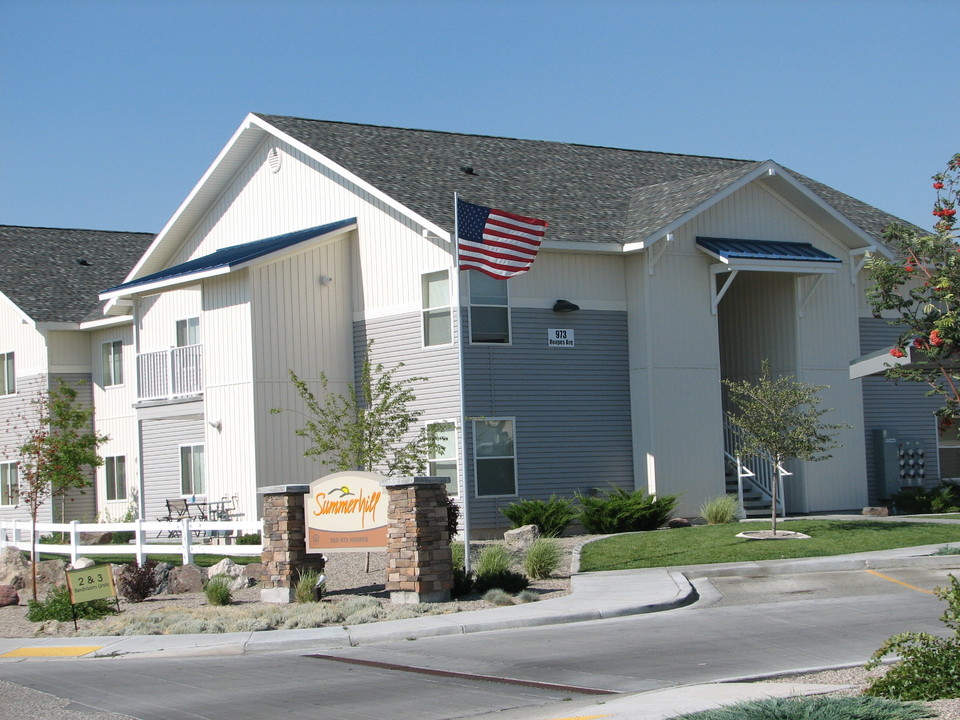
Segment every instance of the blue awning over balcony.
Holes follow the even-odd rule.
[[[699,246],[711,255],[725,262],[741,260],[841,263],[840,259],[821,250],[809,243],[777,241],[698,237],[696,241]]]

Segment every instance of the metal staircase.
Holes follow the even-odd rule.
[[[777,489],[778,503],[778,515],[784,515],[784,498],[782,478],[778,479],[777,468],[773,458],[766,453],[744,456],[738,451],[742,446],[742,432],[731,420],[728,413],[724,413],[723,419],[726,490],[728,494],[736,494],[746,517],[758,517],[770,515],[773,483],[780,482]],[[791,474],[781,468],[781,475]]]

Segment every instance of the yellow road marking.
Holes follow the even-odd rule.
[[[47,646],[45,647],[30,647],[20,648],[0,655],[0,658],[19,657],[78,657],[101,649],[104,646],[77,646],[61,647]]]
[[[873,570],[865,570],[869,573],[881,578],[919,592],[934,595],[933,591],[918,587],[913,585],[896,579]]]

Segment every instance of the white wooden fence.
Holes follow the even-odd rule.
[[[37,535],[42,536],[52,533],[64,533],[70,542],[63,544],[37,543],[38,552],[67,555],[73,563],[81,556],[93,559],[98,555],[114,555],[129,554],[141,566],[148,555],[167,554],[182,554],[183,564],[191,564],[195,554],[212,554],[228,556],[259,556],[263,545],[239,545],[231,543],[231,533],[262,533],[262,521],[202,521],[186,519],[174,522],[136,520],[124,523],[37,523]],[[32,543],[30,522],[22,520],[0,520],[0,550],[7,546],[14,546],[21,550],[30,550]],[[132,532],[135,536],[129,544],[80,544],[81,533],[102,533],[107,532]]]

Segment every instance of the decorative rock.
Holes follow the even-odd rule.
[[[875,506],[871,507],[869,506],[862,509],[862,516],[885,517],[889,516],[889,509],[884,506]]]
[[[79,557],[75,563],[68,565],[68,569],[80,569],[92,567],[97,564],[94,560],[84,557]]]
[[[215,565],[208,568],[208,577],[212,578],[218,575],[226,575],[232,578],[236,578],[240,576],[242,568],[229,558],[225,558]]]
[[[539,528],[535,524],[530,524],[504,532],[504,540],[509,548],[522,551],[527,550],[540,536]]]
[[[174,567],[169,570],[167,592],[170,594],[176,594],[194,592],[202,592],[207,574],[195,565],[183,565],[185,566]]]
[[[238,590],[256,586],[260,581],[264,567],[262,563],[250,563],[240,567],[240,573],[232,587],[233,590]]]
[[[20,550],[13,546],[6,546],[0,553],[0,584],[13,586],[17,590],[24,588],[29,581],[29,563]]]
[[[111,544],[113,537],[112,531],[104,531],[102,532],[82,532],[79,536],[79,544],[84,545],[100,545]]]
[[[56,559],[41,561],[37,563],[37,591],[38,597],[42,599],[52,588],[66,584],[65,574],[66,564],[64,560]],[[31,582],[28,574],[25,587],[31,587]]]
[[[0,585],[0,606],[10,606],[19,604],[19,596],[16,588],[10,585]]]
[[[680,517],[671,518],[666,525],[670,528],[684,528],[691,527],[691,523],[688,519]]]

